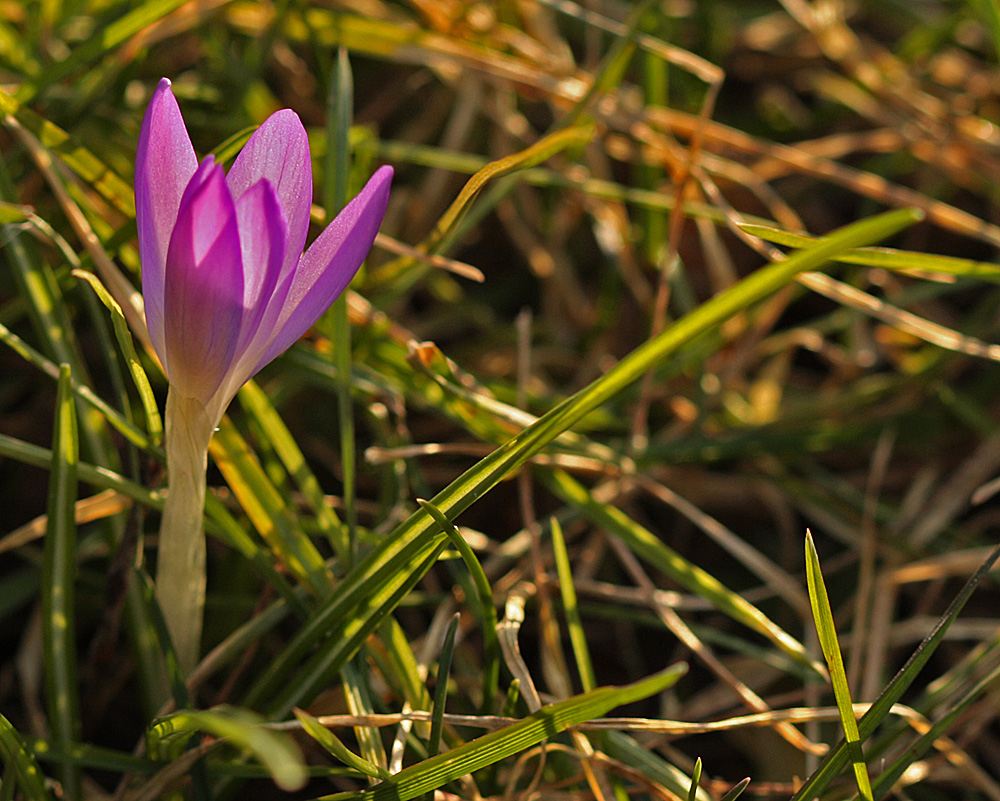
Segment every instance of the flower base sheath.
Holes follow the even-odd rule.
[[[198,658],[205,587],[204,545],[202,527],[208,440],[233,396],[248,379],[302,336],[348,285],[370,249],[385,212],[392,176],[392,168],[382,167],[304,253],[312,198],[311,160],[306,133],[296,113],[283,109],[269,117],[247,142],[228,174],[210,155],[199,164],[168,79],[162,79],[145,113],[138,146],[135,183],[137,224],[142,265],[142,285],[150,338],[169,380],[166,427],[169,491],[162,521],[156,583],[158,597],[183,670],[189,671]]]

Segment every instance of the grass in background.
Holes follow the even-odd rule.
[[[0,0],[0,341],[0,499],[0,798],[161,798],[181,788],[193,798],[453,798],[845,798],[866,763],[873,798],[1000,798],[995,680],[1000,667],[992,564],[996,525],[998,335],[1000,112],[995,3],[606,2],[185,2],[25,4]],[[184,678],[173,660],[149,580],[165,477],[154,396],[166,394],[143,329],[131,179],[139,122],[158,78],[170,76],[198,151],[231,159],[254,126],[283,106],[303,116],[314,156],[319,223],[382,162],[397,171],[383,234],[348,296],[240,394],[213,440],[208,504],[209,590],[202,663]],[[836,677],[852,693],[835,699],[814,625],[802,545],[809,526],[824,573],[823,631],[840,633]]]

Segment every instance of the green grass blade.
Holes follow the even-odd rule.
[[[283,718],[294,706],[304,704],[339,672],[364,640],[413,588],[437,560],[447,541],[445,538],[427,555],[419,554],[420,560],[404,556],[398,560],[387,563],[380,572],[373,574],[362,587],[345,589],[343,584],[311,618],[281,655],[270,664],[248,696],[247,706],[265,706],[272,718]],[[323,647],[309,658],[308,653],[322,641]],[[359,605],[363,605],[362,611],[355,611]]]
[[[934,745],[968,709],[980,696],[991,688],[1000,677],[1000,667],[996,667],[959,699],[951,702],[948,712],[937,721],[914,742],[907,747],[904,753],[878,776],[873,784],[874,798],[880,799],[892,790],[894,784],[912,764],[923,757]]]
[[[556,518],[552,516],[550,523],[555,563],[563,605],[567,620],[567,626],[576,663],[584,691],[590,691],[597,686],[596,680],[581,618],[568,554],[561,526]]]
[[[104,287],[95,274],[81,270],[74,270],[73,275],[87,282],[110,313],[116,338],[126,360],[141,401],[147,421],[147,430],[154,446],[161,446],[163,437],[163,426],[157,403],[147,376],[140,362],[134,347],[131,334],[121,308]]]
[[[501,652],[497,632],[497,619],[492,590],[482,565],[456,525],[449,520],[446,515],[431,503],[423,499],[416,500],[433,517],[459,553],[469,572],[477,592],[479,617],[481,621],[484,643],[483,712],[489,714],[492,710],[495,697],[498,689]]]
[[[382,780],[390,778],[390,774],[383,768],[355,754],[347,748],[340,739],[324,726],[314,717],[303,710],[296,708],[292,710],[296,718],[302,725],[304,730],[325,749],[333,756],[344,764],[368,776]]]
[[[577,508],[590,520],[620,538],[636,554],[694,593],[712,603],[722,612],[766,637],[797,662],[810,667],[821,675],[826,671],[808,655],[803,645],[774,623],[756,607],[722,584],[710,574],[690,562],[665,544],[651,532],[634,521],[614,506],[597,502],[583,486],[563,470],[538,471],[539,477],[554,493]]]
[[[266,394],[254,381],[249,381],[238,393],[240,404],[245,411],[254,418],[308,504],[320,529],[341,557],[347,554],[347,544],[342,525],[334,510],[327,504],[324,493],[315,475],[310,468],[296,441]]]
[[[996,264],[942,255],[873,247],[847,250],[836,258],[837,262],[882,268],[895,271],[909,271],[916,270],[933,273],[939,273],[991,281],[1000,281],[1000,267]],[[747,233],[770,242],[796,248],[808,247],[822,239],[820,238],[791,233],[771,227],[753,224],[741,224],[740,228]]]
[[[129,218],[135,218],[133,188],[113,170],[62,128],[37,114],[0,88],[0,111],[14,117],[48,149],[58,156],[103,197]],[[131,234],[134,235],[134,223],[129,223]]]
[[[277,786],[287,792],[297,791],[306,783],[307,773],[301,754],[288,734],[267,729],[259,716],[246,710],[230,707],[217,707],[206,711],[183,710],[153,722],[146,732],[147,749],[150,755],[162,758],[174,758],[191,737],[198,731],[224,738],[233,745],[249,752],[266,768]]]
[[[820,564],[811,533],[807,529],[805,545],[807,582],[811,607],[821,647],[828,666],[836,702],[845,734],[845,739],[849,750],[860,795],[864,801],[872,801],[872,789],[864,756],[856,719],[854,715],[851,697],[832,612]]]
[[[331,310],[333,334],[333,358],[338,377],[337,390],[339,437],[342,464],[343,496],[347,529],[347,546],[345,563],[349,566],[357,559],[358,551],[356,532],[357,520],[355,499],[356,491],[356,444],[351,389],[351,331],[348,322],[346,290],[335,301]],[[332,221],[347,202],[350,170],[350,152],[349,137],[352,120],[353,94],[353,77],[345,48],[339,48],[328,95],[326,132],[328,145],[325,156],[325,174],[324,197],[327,219]]]
[[[740,781],[725,794],[719,801],[734,801],[742,795],[752,780],[748,777]]]
[[[692,769],[691,785],[687,795],[687,801],[696,801],[697,793],[700,783],[702,772],[702,761],[700,757],[697,757],[693,770]]]
[[[245,441],[228,418],[223,418],[211,442],[210,451],[215,462],[257,530],[276,556],[301,581],[311,588],[317,598],[329,592],[330,579],[320,553],[295,519],[294,513],[267,475]]]
[[[186,0],[151,0],[140,5],[110,24],[95,26],[93,37],[74,49],[70,55],[49,67],[35,80],[22,84],[17,96],[21,102],[28,102],[45,88],[108,54],[132,36],[168,14],[183,4]]]
[[[132,443],[142,448],[149,448],[151,444],[146,434],[138,429],[120,413],[91,390],[89,386],[80,383],[74,378],[72,384],[72,390],[78,397],[98,410],[119,433]],[[0,322],[0,340],[27,361],[52,378],[58,380],[60,370],[56,364],[29,345]]]
[[[33,754],[23,739],[7,718],[0,714],[0,754],[7,769],[3,782],[6,794],[8,783],[14,785],[14,777],[25,801],[52,801],[45,784],[45,779]]]
[[[75,404],[72,393],[70,367],[63,363],[60,373],[47,510],[48,520],[44,550],[42,604],[44,666],[48,721],[53,742],[66,750],[79,740],[81,728],[76,662],[75,589],[77,542],[75,507],[78,483],[77,472],[79,444]],[[72,800],[82,798],[81,772],[75,765],[61,764],[58,773],[65,795]]]
[[[163,497],[158,493],[129,480],[111,470],[81,461],[78,465],[78,476],[80,480],[100,489],[113,489],[139,502],[154,508],[163,508]],[[50,466],[52,458],[52,451],[0,433],[0,455],[28,464],[45,468]]]
[[[950,625],[957,617],[977,587],[1000,556],[1000,546],[990,555],[971,578],[966,583],[937,624],[886,687],[858,723],[859,737],[866,741],[913,681],[941,643]],[[842,741],[825,756],[820,766],[802,785],[791,801],[809,801],[820,794],[848,763],[850,755],[846,741]]]
[[[438,669],[434,696],[430,735],[428,736],[427,753],[428,757],[434,757],[439,753],[443,728],[443,720],[448,692],[448,685],[459,619],[460,615],[454,614],[446,632],[442,649],[438,661]]]
[[[603,687],[556,704],[546,706],[519,722],[485,735],[456,748],[406,768],[391,779],[370,790],[359,793],[341,793],[324,797],[323,801],[407,801],[440,787],[451,781],[518,753],[574,725],[600,717],[616,707],[654,695],[673,685],[686,671],[686,665],[679,664],[632,684],[619,687]]]

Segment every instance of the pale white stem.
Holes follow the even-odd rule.
[[[197,663],[202,630],[206,582],[206,548],[203,530],[203,516],[206,486],[207,450],[215,424],[201,403],[191,398],[183,398],[171,387],[168,392],[165,421],[165,446],[168,470],[168,492],[161,523],[156,574],[156,596],[161,608],[183,672],[187,675]]]

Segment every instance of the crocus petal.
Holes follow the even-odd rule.
[[[221,167],[210,156],[202,162],[183,195],[167,254],[163,313],[165,322],[165,366],[169,380],[182,397],[199,399],[207,405],[231,366],[242,325],[244,289],[243,265],[236,209]]]
[[[299,117],[288,109],[272,114],[256,131],[239,154],[226,179],[236,200],[262,179],[266,179],[273,185],[286,217],[288,229],[287,252],[283,262],[283,271],[291,271],[297,263],[306,241],[312,197],[312,179],[310,155],[307,136]]]
[[[285,350],[303,335],[349,284],[370,250],[386,210],[393,171],[387,166],[379,169],[360,192],[327,227],[302,257],[291,280],[291,285],[275,322],[273,338],[256,367],[255,372]]]
[[[230,369],[225,385],[220,391],[225,395],[224,403],[249,379],[273,328],[273,319],[281,307],[290,282],[286,280],[279,286],[288,237],[288,228],[283,208],[272,184],[263,178],[236,200],[236,211],[244,269],[243,319],[236,349],[236,361]]]
[[[197,159],[168,79],[164,78],[160,82],[148,106],[141,129],[136,159],[135,180],[136,213],[142,269],[142,280],[148,326],[154,348],[163,362],[166,352],[164,330],[164,286],[167,252],[184,191],[198,167]]]

